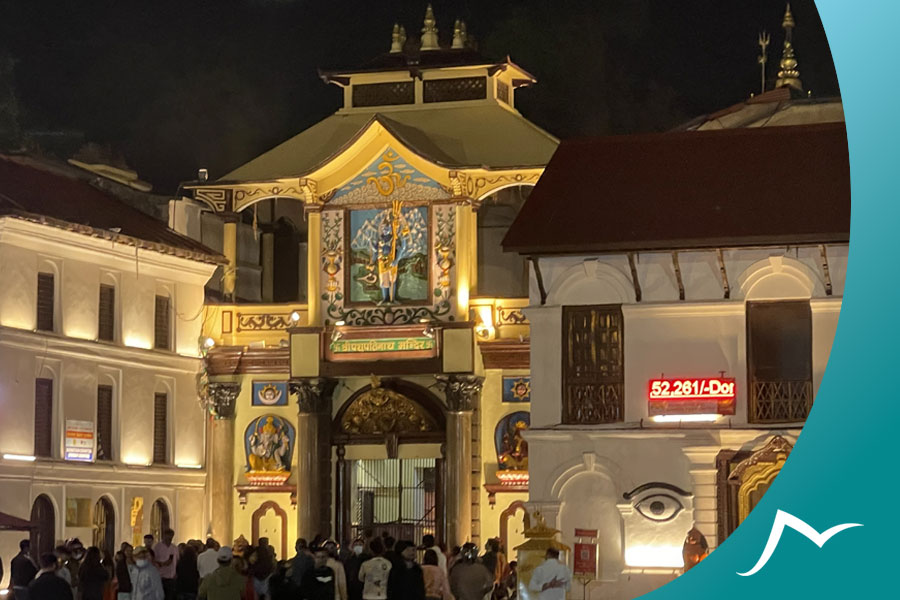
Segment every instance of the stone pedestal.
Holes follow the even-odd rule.
[[[448,407],[446,423],[446,496],[444,504],[446,513],[447,541],[448,547],[465,544],[472,537],[472,416],[482,388],[483,378],[470,375],[442,375],[437,377],[438,384],[445,395]]]
[[[209,384],[209,406],[211,417],[207,452],[208,486],[210,501],[210,534],[221,543],[225,544],[231,541],[233,532],[233,483],[234,473],[235,405],[241,389],[240,382],[214,382]]]
[[[297,395],[298,403],[297,438],[298,457],[297,462],[298,537],[311,541],[318,533],[328,536],[330,532],[331,462],[330,430],[331,398],[336,382],[317,378],[290,380],[291,392]]]

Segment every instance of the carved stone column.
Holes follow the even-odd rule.
[[[446,398],[448,407],[446,423],[446,498],[444,503],[446,514],[447,542],[448,546],[461,545],[471,538],[472,528],[472,415],[482,389],[483,378],[471,375],[440,375],[435,377]]]
[[[297,395],[298,403],[297,441],[298,450],[297,473],[298,522],[298,536],[310,541],[319,533],[328,536],[330,532],[331,462],[330,425],[332,393],[336,384],[334,380],[309,378],[292,380],[290,384],[291,392]]]
[[[208,387],[210,412],[213,418],[210,424],[207,453],[208,485],[211,506],[210,527],[212,536],[222,543],[231,542],[233,531],[233,505],[235,414],[236,402],[241,390],[240,382],[211,382]]]

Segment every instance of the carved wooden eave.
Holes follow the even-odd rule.
[[[503,167],[487,167],[483,165],[459,165],[436,149],[421,149],[406,133],[385,117],[377,113],[354,136],[317,164],[296,175],[265,180],[221,180],[214,182],[193,182],[184,184],[182,189],[217,213],[237,213],[263,200],[273,198],[290,198],[302,202],[308,212],[326,209],[337,191],[367,169],[372,162],[388,148],[392,148],[413,166],[442,186],[449,194],[451,201],[470,204],[477,208],[484,198],[504,188],[525,185],[535,185],[544,171],[544,165],[530,165]]]
[[[760,464],[768,463],[771,464],[786,460],[792,450],[792,446],[786,439],[779,435],[776,435],[762,448],[738,464],[729,476],[729,483],[739,485],[743,480],[744,474],[750,469]]]
[[[530,340],[526,339],[522,341],[516,340],[502,340],[487,342],[479,342],[479,348],[481,352],[485,369],[530,369]]]
[[[209,376],[217,376],[247,374],[290,374],[290,353],[289,348],[247,348],[239,346],[223,346],[210,349],[207,355],[207,372]]]

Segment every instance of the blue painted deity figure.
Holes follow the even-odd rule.
[[[377,267],[379,284],[382,294],[382,300],[378,304],[391,304],[395,302],[397,293],[399,262],[408,255],[410,228],[401,212],[402,201],[393,201],[390,214],[386,213],[379,227],[378,235],[372,249],[373,261]]]

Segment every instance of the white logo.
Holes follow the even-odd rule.
[[[764,567],[775,550],[779,542],[785,527],[789,527],[805,536],[820,548],[831,538],[842,531],[854,527],[861,527],[863,524],[847,523],[834,526],[820,533],[801,519],[779,509],[777,513],[766,545],[756,565],[749,571],[737,574],[743,576],[752,576]]]

